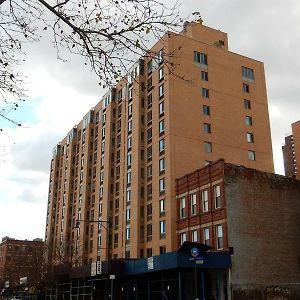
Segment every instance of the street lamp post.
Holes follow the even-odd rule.
[[[107,220],[77,220],[75,226],[75,228],[80,228],[80,222],[95,223],[99,224],[106,230],[107,236],[107,248],[106,246],[107,252],[108,270],[109,279],[111,279],[111,299],[113,299],[113,280],[115,277],[112,280],[111,276],[115,276],[111,274],[110,275],[111,267],[111,263],[110,242],[110,227],[112,223],[111,221]],[[107,225],[105,227],[103,224],[103,223]]]

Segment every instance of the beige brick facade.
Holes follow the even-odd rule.
[[[74,264],[84,264],[94,261],[107,259],[107,248],[111,249],[110,254],[115,258],[150,256],[177,249],[176,220],[175,179],[220,158],[232,163],[273,173],[273,162],[264,71],[263,63],[228,51],[227,34],[196,23],[190,23],[181,34],[167,33],[150,51],[158,53],[156,58],[146,57],[138,61],[126,77],[112,89],[56,147],[51,164],[46,236],[46,240],[53,250],[53,255],[69,260]],[[108,248],[106,223],[98,228],[98,224],[86,222],[88,220],[98,220],[111,221],[111,244]],[[80,221],[80,230],[74,228],[77,219],[85,221]],[[164,53],[164,59],[160,60],[160,53]]]

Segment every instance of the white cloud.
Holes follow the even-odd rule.
[[[21,117],[29,128],[8,128],[5,133],[0,135],[0,237],[6,235],[22,238],[44,237],[44,231],[48,185],[48,175],[52,149],[83,116],[90,108],[98,102],[103,92],[97,84],[98,80],[88,69],[80,59],[72,56],[67,64],[56,59],[56,53],[47,36],[41,43],[26,46],[28,54],[26,65],[21,68],[28,76],[28,87],[30,99],[36,99],[32,106],[34,111]],[[269,102],[275,164],[277,172],[283,173],[281,147],[285,134],[291,131],[290,124],[300,118],[300,105],[299,96],[300,92],[299,77],[300,60],[298,60],[300,44],[300,29],[298,24],[300,17],[300,2],[296,0],[290,0],[288,4],[278,0],[229,1],[219,0],[184,0],[181,5],[182,15],[187,15],[194,11],[200,11],[204,20],[204,24],[224,31],[228,33],[230,50],[265,62]]]

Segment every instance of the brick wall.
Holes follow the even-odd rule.
[[[265,296],[266,290],[275,286],[283,289],[288,283],[289,296],[281,299],[300,299],[300,295],[296,290],[296,283],[300,284],[300,181],[285,177],[232,165],[225,163],[225,188],[227,208],[227,215],[229,246],[233,247],[231,281],[233,289],[234,299],[277,299]]]

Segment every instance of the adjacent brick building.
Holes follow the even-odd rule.
[[[273,172],[273,163],[264,70],[263,63],[229,51],[227,34],[198,23],[189,23],[180,34],[169,32],[150,50],[151,55],[140,59],[133,67],[127,76],[104,96],[67,135],[54,149],[51,165],[46,232],[46,241],[57,261],[70,261],[76,265],[86,264],[99,260],[106,260],[109,254],[114,258],[134,258],[156,255],[177,249],[176,220],[177,208],[175,198],[175,179],[220,158],[235,164],[239,164],[264,171]],[[110,221],[110,244],[107,237],[107,224],[90,223],[89,220]],[[75,228],[76,220],[81,220],[79,228]]]
[[[28,284],[39,283],[40,278],[41,274],[41,269],[44,251],[44,242],[40,239],[36,239],[32,241],[26,240],[19,240],[7,237],[5,237],[0,244],[0,289],[5,287],[15,287],[20,285],[20,278],[27,277]]]
[[[178,247],[184,240],[195,241],[207,244],[213,247],[215,251],[232,251],[232,267],[228,279],[232,291],[233,299],[274,299],[266,296],[289,297],[275,299],[300,299],[300,290],[299,286],[300,278],[299,258],[300,248],[300,181],[290,178],[230,164],[221,160],[176,180],[177,220],[177,235]]]
[[[288,176],[294,176],[298,179],[300,179],[300,173],[299,175],[300,165],[300,121],[298,121],[292,124],[292,134],[288,136],[285,137],[285,145],[282,146],[283,157],[284,161],[285,175]]]

